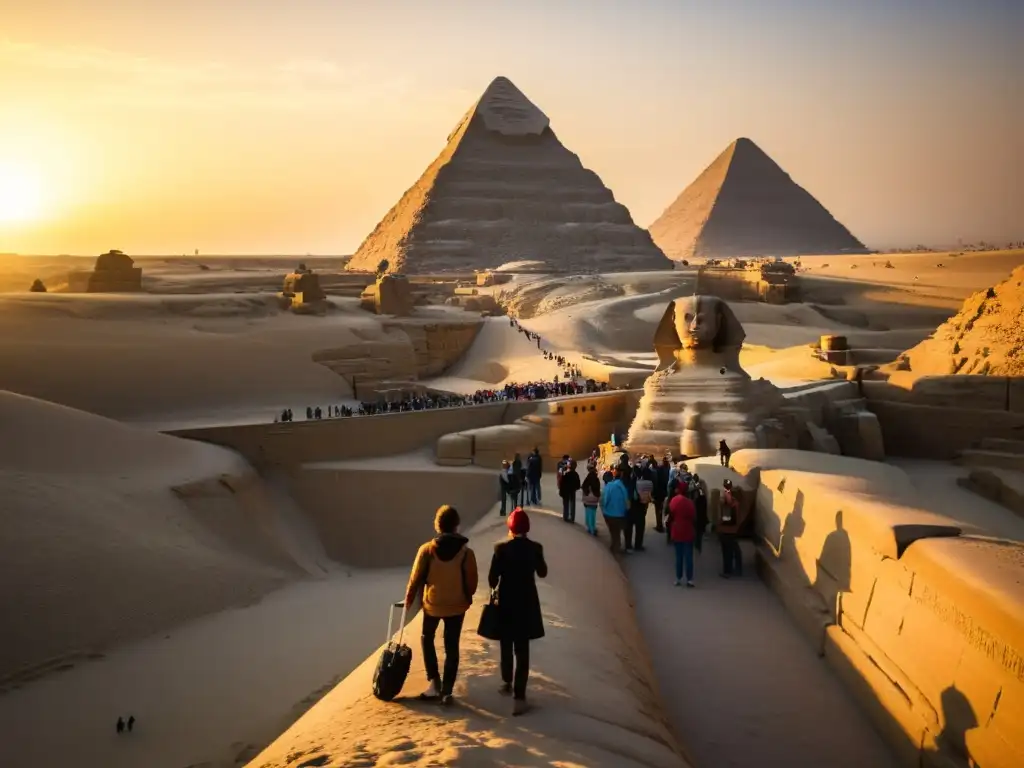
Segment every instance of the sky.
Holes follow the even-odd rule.
[[[558,138],[603,180],[646,228],[733,139],[749,136],[857,236],[871,247],[1024,239],[1024,3],[1019,0],[715,0],[513,0],[376,0],[370,3],[341,0],[90,0],[0,0],[0,252],[95,254],[116,247],[130,254],[350,254],[442,149],[450,131],[496,75],[507,76],[548,115]]]

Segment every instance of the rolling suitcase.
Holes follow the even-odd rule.
[[[373,678],[373,695],[380,700],[390,702],[401,692],[410,669],[413,654],[410,647],[402,643],[404,632],[406,613],[404,601],[392,604],[389,608],[388,627],[386,645],[380,656]],[[399,632],[397,642],[393,639],[393,616],[395,607],[402,608]]]

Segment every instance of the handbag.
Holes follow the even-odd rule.
[[[497,590],[495,589],[490,592],[490,598],[487,604],[483,606],[477,631],[480,636],[492,640],[501,640],[498,597]]]

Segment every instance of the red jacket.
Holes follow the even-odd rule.
[[[695,525],[696,511],[693,502],[682,494],[676,494],[669,502],[669,518],[668,522],[671,540],[675,542],[693,542],[695,538]]]

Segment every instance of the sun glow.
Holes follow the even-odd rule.
[[[38,176],[29,169],[0,161],[0,223],[19,223],[31,221],[39,217],[43,211],[43,201],[42,186]]]

